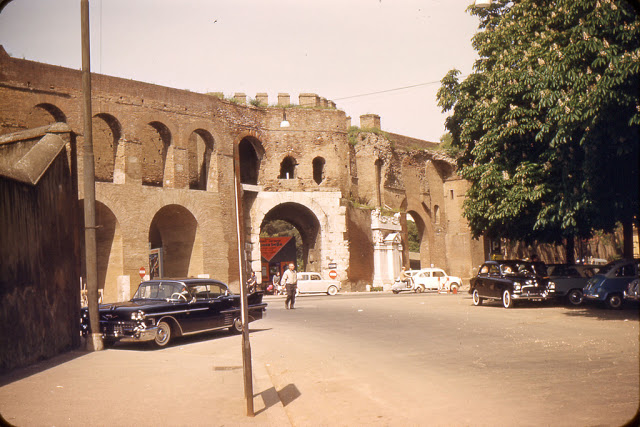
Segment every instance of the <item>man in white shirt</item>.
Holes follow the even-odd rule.
[[[283,275],[281,280],[281,284],[285,285],[287,296],[285,302],[285,307],[288,309],[294,309],[296,288],[297,288],[297,275],[294,264],[290,262],[289,267]]]

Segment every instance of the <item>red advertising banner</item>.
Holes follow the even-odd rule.
[[[261,251],[261,255],[269,262],[292,237],[270,237],[268,238],[260,238]]]

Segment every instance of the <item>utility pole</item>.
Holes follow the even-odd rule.
[[[244,388],[247,416],[254,417],[254,412],[251,351],[249,335],[248,303],[247,296],[248,291],[246,282],[244,279],[244,268],[243,264],[244,256],[244,221],[240,172],[239,146],[234,144],[233,154],[234,170],[234,186],[238,251],[238,257],[239,275],[241,294],[242,345]]]
[[[91,83],[90,60],[89,4],[87,0],[81,0],[81,27],[82,49],[82,80],[83,102],[84,127],[83,168],[85,244],[85,266],[89,316],[91,332],[87,344],[87,349],[95,351],[104,349],[100,331],[98,307],[97,262],[95,208],[95,168],[92,133]]]

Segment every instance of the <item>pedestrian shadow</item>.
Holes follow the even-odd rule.
[[[255,397],[261,396],[264,404],[264,408],[256,412],[255,416],[265,411],[276,404],[281,403],[285,407],[302,395],[294,384],[289,384],[277,392],[274,386],[254,396]]]

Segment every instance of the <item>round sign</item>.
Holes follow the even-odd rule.
[[[335,280],[336,279],[338,275],[336,271],[334,270],[332,270],[329,272],[329,276],[330,278]]]
[[[144,267],[140,267],[139,272],[140,277],[143,278],[146,274],[146,269]]]

